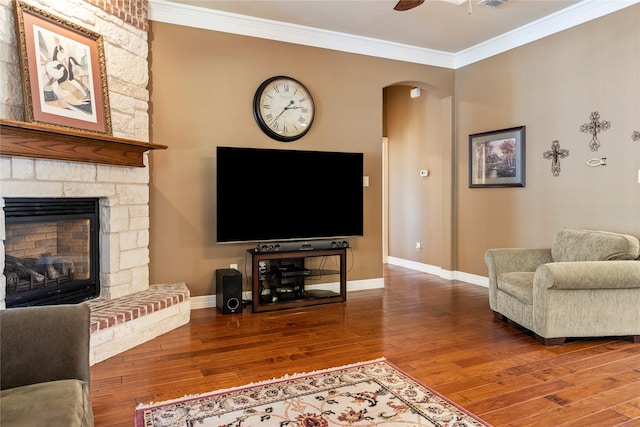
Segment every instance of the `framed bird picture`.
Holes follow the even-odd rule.
[[[25,121],[58,127],[70,128],[111,135],[112,132],[103,40],[101,35],[58,17],[46,11],[16,0],[15,5],[16,26],[25,112]]]

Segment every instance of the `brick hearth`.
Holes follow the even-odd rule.
[[[146,290],[115,299],[98,298],[88,301],[91,311],[91,365],[99,362],[184,324],[189,321],[190,312],[189,291],[185,283],[152,285]]]

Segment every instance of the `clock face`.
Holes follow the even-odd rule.
[[[253,108],[255,119],[262,130],[269,136],[279,141],[288,142],[296,140],[305,135],[309,130],[313,121],[315,111],[312,96],[303,84],[296,80],[285,76],[279,76],[268,79],[260,85],[255,95]]]

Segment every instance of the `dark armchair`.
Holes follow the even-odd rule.
[[[85,304],[16,308],[0,310],[0,408],[0,423],[3,427],[18,426],[93,426],[93,416],[89,391],[90,373],[89,351],[90,339],[90,308]]]

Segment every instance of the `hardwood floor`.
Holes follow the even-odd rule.
[[[572,340],[561,346],[546,347],[538,343],[531,334],[494,318],[488,306],[488,289],[394,266],[385,268],[385,289],[349,292],[347,302],[299,309],[253,314],[248,307],[242,314],[222,315],[211,309],[193,310],[189,324],[93,366],[91,390],[96,426],[132,426],[135,406],[249,383],[295,373],[305,372],[383,357],[435,390],[495,426],[640,426],[640,345],[621,339]]]

